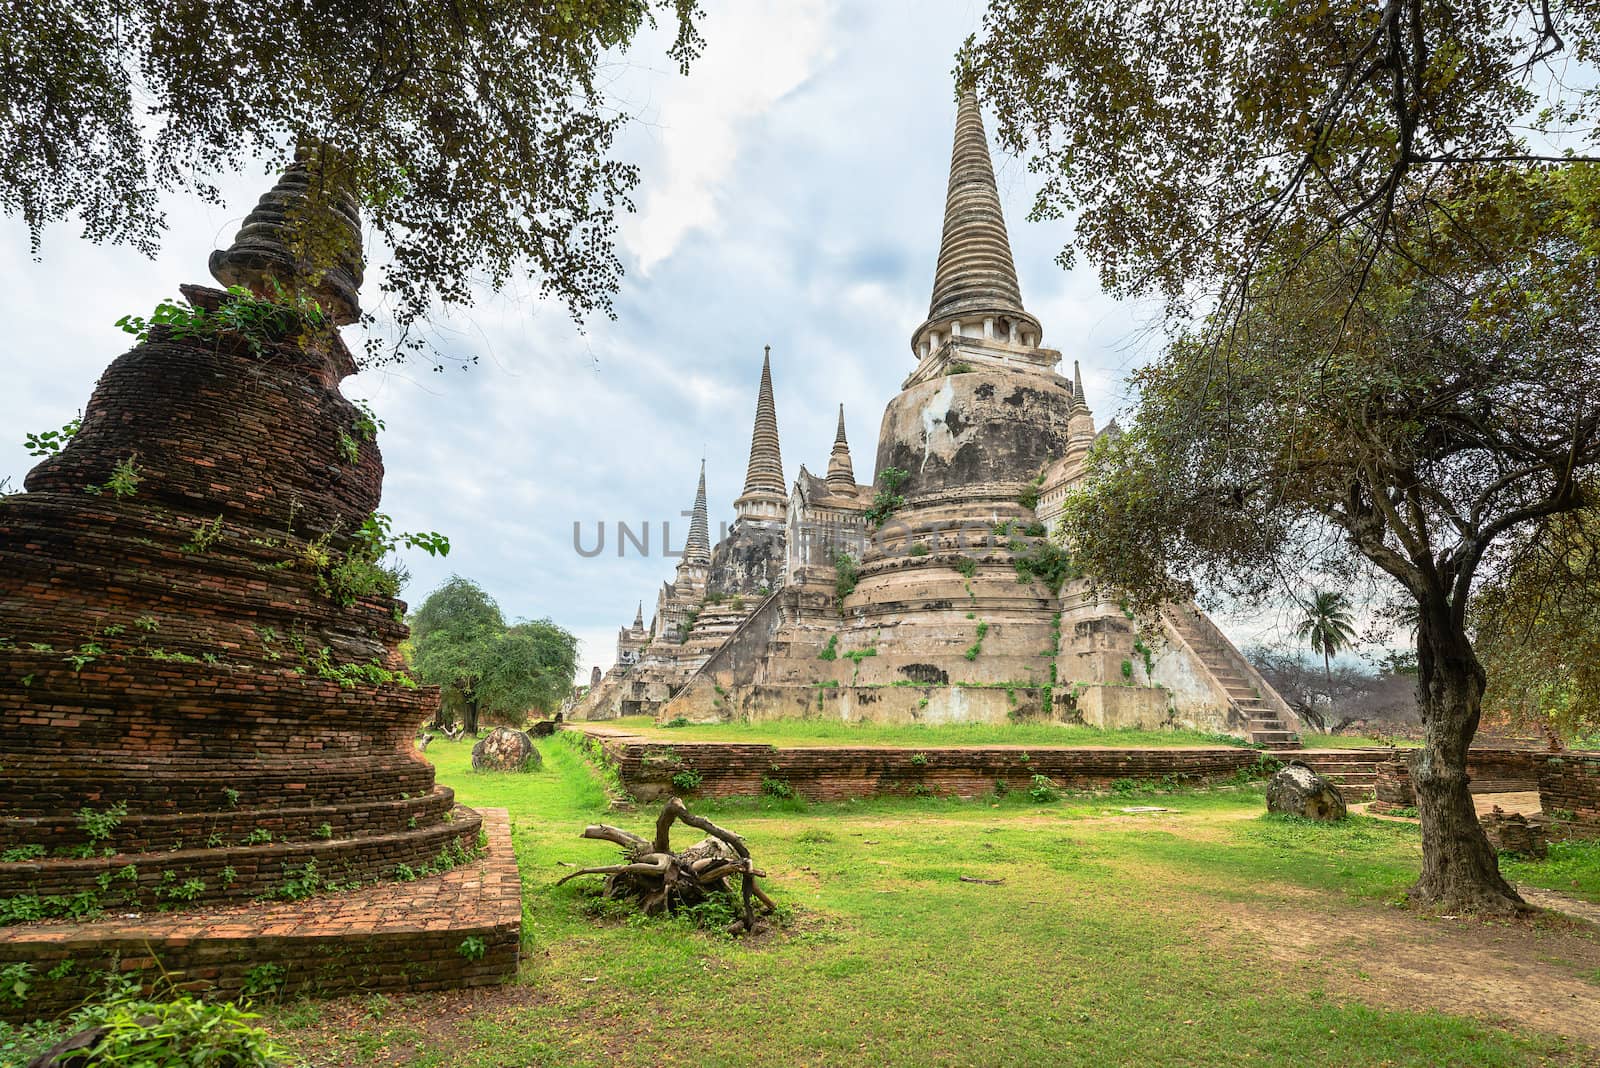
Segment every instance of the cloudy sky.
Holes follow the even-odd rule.
[[[786,477],[825,469],[839,401],[844,403],[858,477],[868,476],[882,410],[914,365],[907,338],[927,312],[953,134],[952,53],[981,20],[981,3],[922,0],[711,0],[703,26],[709,46],[686,79],[677,75],[659,38],[645,41],[614,70],[613,100],[635,118],[620,151],[643,168],[637,211],[620,229],[626,274],[614,321],[598,320],[580,332],[561,310],[518,293],[488,296],[448,326],[446,345],[481,358],[470,370],[433,373],[425,366],[362,375],[344,383],[347,396],[369,399],[387,425],[385,506],[401,529],[444,531],[453,541],[449,559],[409,558],[413,603],[454,572],[481,582],[511,618],[550,617],[580,635],[582,671],[612,662],[615,631],[673,570],[659,554],[660,522],[674,520],[677,546],[704,453],[714,533],[742,486],[763,344],[770,346]],[[19,223],[1,222],[0,294],[10,351],[0,364],[0,476],[20,477],[32,463],[20,444],[24,432],[58,426],[81,410],[101,369],[127,346],[113,321],[175,295],[179,282],[210,282],[204,266],[270,181],[254,173],[229,184],[225,210],[174,198],[165,246],[154,264],[128,249],[88,246],[69,225],[51,228],[37,263]],[[1034,186],[1023,162],[996,154],[996,166],[1026,306],[1043,322],[1046,343],[1083,362],[1087,393],[1101,424],[1126,407],[1125,374],[1149,354],[1148,313],[1105,298],[1087,267],[1068,275],[1052,262],[1071,228],[1025,221]],[[651,524],[651,557],[616,556],[614,523]],[[573,549],[574,522],[592,548],[598,523],[607,525],[606,552],[586,559]],[[1236,636],[1259,628],[1234,622]]]

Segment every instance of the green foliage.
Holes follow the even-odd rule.
[[[36,970],[31,963],[24,961],[19,962],[10,962],[0,966],[0,1004],[20,1006],[25,1003],[31,990]]]
[[[77,1010],[70,1019],[73,1030],[105,1028],[106,1032],[93,1048],[92,1063],[107,1068],[124,1065],[134,1068],[161,1065],[215,1066],[219,1068],[271,1068],[284,1062],[287,1055],[254,1022],[260,1017],[229,1002],[202,1002],[186,995],[167,1001],[145,1000],[133,986]]]
[[[921,752],[913,753],[908,761],[912,767],[925,767],[928,763],[928,758],[926,754]]]
[[[681,792],[691,792],[695,790],[702,784],[704,776],[701,772],[693,769],[686,768],[672,775],[671,780],[673,787]]]
[[[468,936],[459,945],[457,951],[464,959],[474,962],[481,960],[486,955],[487,945],[485,939],[480,936]]]
[[[27,432],[23,444],[29,455],[34,457],[55,455],[63,448],[81,428],[81,417],[76,417],[57,430],[47,430],[37,433]]]
[[[877,656],[877,651],[876,647],[868,647],[862,649],[845,652],[843,656],[859,666],[862,660]]]
[[[1031,786],[1027,792],[1030,799],[1037,803],[1050,803],[1060,800],[1061,793],[1056,783],[1046,775],[1035,773],[1031,778]]]
[[[955,361],[947,365],[945,372],[946,375],[950,375],[972,373],[974,370],[973,366],[969,363],[961,361]]]
[[[7,898],[0,898],[0,926],[49,919],[85,919],[99,916],[101,912],[100,900],[95,891],[88,890],[69,895],[44,895],[28,894]]]
[[[1040,582],[1054,594],[1058,594],[1066,582],[1082,576],[1069,551],[1055,541],[1045,537],[1036,537],[1013,552],[1013,564],[1020,584],[1035,580]]]
[[[180,551],[186,553],[203,553],[209,550],[213,544],[220,539],[223,531],[223,516],[219,514],[209,523],[203,520],[198,523],[192,536],[180,547]]]
[[[787,800],[794,798],[795,794],[793,789],[786,781],[771,777],[763,777],[761,787],[762,793],[770,797]]]
[[[270,896],[281,900],[296,901],[310,897],[322,890],[335,888],[318,871],[316,859],[309,859],[297,870],[285,865],[285,880],[271,891]]]
[[[129,497],[136,494],[138,484],[143,481],[137,462],[137,455],[117,460],[107,481],[101,484],[89,484],[84,487],[85,492],[98,496],[108,491],[117,498]]]
[[[827,643],[816,658],[823,661],[835,661],[838,656],[837,643],[838,645],[838,634],[832,634]]]
[[[952,565],[956,571],[967,579],[972,579],[976,574],[978,564],[976,560],[965,556],[961,556]]]
[[[1037,508],[1039,501],[1039,495],[1044,483],[1045,473],[1041,472],[1028,482],[1018,496],[1018,503],[1023,507],[1031,511]],[[1040,533],[1043,533],[1042,527]]]
[[[566,306],[575,318],[609,312],[623,270],[613,246],[618,214],[629,206],[641,172],[615,155],[615,139],[628,120],[614,109],[606,74],[663,12],[668,55],[684,73],[703,45],[696,0],[634,0],[604,4],[460,5],[404,0],[357,28],[329,23],[329,12],[279,0],[249,5],[194,5],[183,0],[136,0],[110,9],[93,3],[61,8],[7,32],[7,50],[29,82],[0,125],[7,163],[0,209],[25,221],[36,251],[50,224],[75,218],[91,241],[126,243],[153,257],[167,221],[161,198],[176,191],[219,204],[218,177],[287,163],[295,145],[307,146],[318,199],[349,195],[386,254],[381,288],[404,350],[421,344],[418,327],[439,304],[469,305],[477,285],[501,288],[517,280]],[[342,249],[319,215],[297,227],[291,253],[314,269],[328,267]]]
[[[844,600],[855,590],[858,580],[858,563],[852,555],[846,552],[839,552],[833,557],[836,570],[836,583],[835,588],[836,602],[842,610]]]
[[[266,828],[260,827],[256,827],[251,830],[243,840],[243,844],[248,845],[253,845],[270,843],[273,838],[272,832]]]
[[[895,491],[911,476],[907,470],[890,467],[879,473],[877,481],[879,488],[874,497],[872,504],[864,514],[869,529],[876,529],[881,527],[887,519],[905,503],[905,498]]]
[[[40,844],[32,843],[9,848],[0,853],[0,863],[20,863],[29,861],[45,855],[47,851],[46,847]]]
[[[97,810],[88,806],[81,807],[77,815],[77,824],[92,843],[102,842],[110,838],[115,829],[127,815],[128,807],[126,801],[119,801],[103,810]]]
[[[917,542],[910,547],[908,555],[912,557],[920,557],[927,556],[930,551],[928,545],[922,542]]]
[[[982,652],[983,641],[989,629],[988,623],[984,621],[978,621],[976,628],[976,635],[975,642],[964,651],[963,655],[967,661],[975,661]]]
[[[686,717],[679,715],[660,725],[668,729],[676,729],[689,726],[690,722]]]
[[[246,997],[274,996],[281,991],[286,977],[286,970],[282,965],[271,962],[263,962],[250,967],[245,973],[240,993]]]
[[[327,326],[327,319],[317,302],[302,296],[293,298],[278,289],[278,301],[260,298],[241,286],[232,286],[215,311],[191,305],[186,301],[162,300],[148,318],[129,314],[119,319],[115,325],[141,341],[148,340],[153,329],[160,328],[170,339],[199,341],[217,346],[226,338],[241,338],[256,357],[264,355],[268,346]]]

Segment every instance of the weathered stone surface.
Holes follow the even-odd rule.
[[[1547,843],[1546,828],[1542,823],[1529,821],[1523,814],[1506,812],[1497,805],[1490,812],[1480,817],[1480,823],[1491,844],[1498,853],[1510,853],[1529,858],[1542,859],[1547,855]]]
[[[475,770],[513,772],[537,770],[542,766],[542,758],[526,733],[509,727],[497,727],[474,745],[471,755],[472,766]]]
[[[1347,811],[1342,795],[1335,785],[1300,761],[1291,761],[1278,771],[1268,783],[1266,794],[1268,811],[1311,819],[1331,821],[1345,818]]]

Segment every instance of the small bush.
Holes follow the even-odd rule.
[[[693,769],[685,769],[674,774],[671,779],[673,787],[682,792],[689,792],[698,788],[703,783],[703,774]]]
[[[469,936],[463,940],[458,949],[458,953],[466,960],[475,962],[481,960],[486,955],[487,945],[485,939],[479,936]]]
[[[1051,778],[1042,774],[1034,774],[1031,779],[1032,784],[1028,792],[1030,799],[1038,803],[1047,803],[1058,801],[1061,796],[1060,790]]]
[[[762,781],[762,792],[768,796],[780,799],[791,799],[795,796],[793,789],[785,780],[765,776]]]

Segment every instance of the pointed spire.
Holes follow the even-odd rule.
[[[705,463],[703,458],[701,467],[696,497],[683,556],[684,562],[704,565],[709,564],[710,556],[709,527],[706,496]]]
[[[787,498],[772,388],[769,345],[765,349],[744,491],[734,504],[740,518],[765,519],[781,518],[787,508]]]
[[[1074,407],[1087,407],[1083,383],[1079,361],[1074,360]]]
[[[839,406],[838,422],[835,439],[825,480],[830,487],[838,490],[853,491],[856,484],[846,435],[843,404]]]
[[[913,348],[921,356],[921,343],[935,333],[941,342],[950,337],[950,326],[959,321],[962,335],[987,337],[993,340],[1037,343],[1040,333],[1037,321],[1024,310],[976,93],[969,89],[960,95],[942,236],[928,318],[914,335]]]
[[[327,145],[304,139],[297,147],[294,161],[246,217],[229,249],[213,251],[208,262],[212,275],[224,286],[241,285],[264,298],[277,299],[279,290],[317,299],[333,323],[343,326],[360,318],[359,290],[363,277],[363,257],[359,210],[350,190],[345,156]]]
[[[636,615],[633,626],[636,630],[643,627],[642,606],[642,600],[641,600],[636,611]]]

